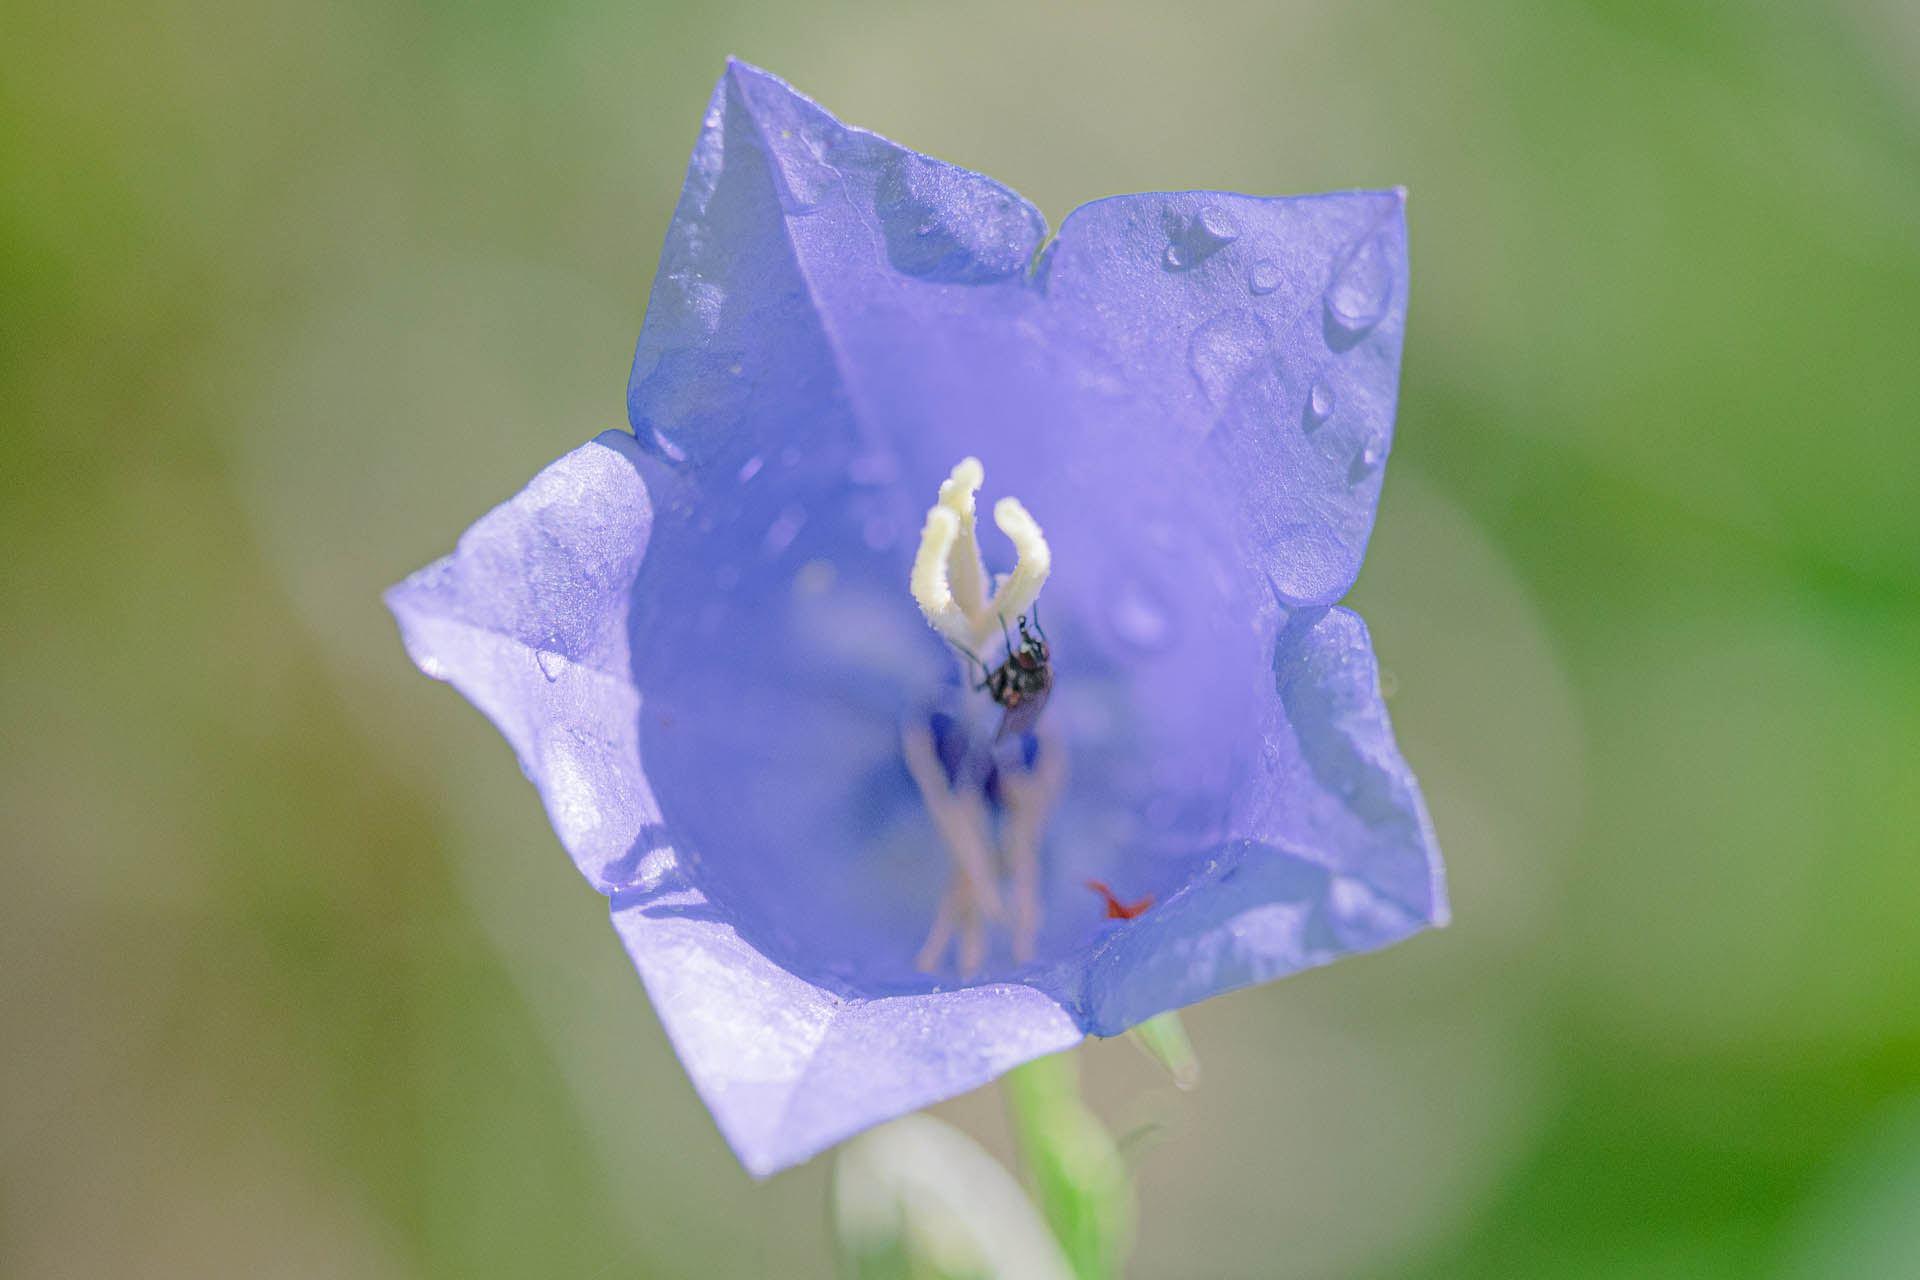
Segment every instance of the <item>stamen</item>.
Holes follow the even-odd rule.
[[[1003,918],[1003,909],[994,873],[990,825],[984,796],[976,786],[950,787],[929,730],[910,722],[902,732],[903,757],[954,868],[933,927],[917,959],[918,968],[929,971],[938,965],[956,926],[961,931],[959,960],[962,976],[972,976],[985,961],[987,921]]]
[[[1066,763],[1064,748],[1054,735],[1042,732],[1032,770],[1003,767],[999,775],[1000,794],[1006,814],[1002,826],[1002,847],[1012,884],[1013,900],[1011,926],[1015,961],[1024,964],[1032,959],[1040,921],[1039,882],[1039,851],[1047,820],[1065,783]]]

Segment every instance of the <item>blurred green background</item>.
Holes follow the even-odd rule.
[[[1278,193],[1406,183],[1415,274],[1397,446],[1358,605],[1398,688],[1390,707],[1449,856],[1457,922],[1399,948],[1191,1010],[1206,1082],[1177,1097],[1122,1043],[1085,1053],[1093,1100],[1119,1126],[1162,1125],[1141,1163],[1140,1277],[1811,1277],[1920,1275],[1920,72],[1920,11],[1908,2],[1109,5],[454,4],[30,2],[0,18],[0,726],[0,1041],[0,1274],[24,1276],[823,1276],[826,1160],[757,1186],[734,1164],[680,1071],[592,893],[570,870],[504,743],[455,695],[411,670],[377,596],[561,451],[623,418],[624,378],[657,253],[709,89],[730,51],[778,71],[847,119],[1010,182],[1053,216],[1110,193],[1195,186]],[[1006,1124],[991,1090],[941,1109],[1003,1152]]]

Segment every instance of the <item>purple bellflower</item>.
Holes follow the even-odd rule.
[[[1440,860],[1417,784],[1394,744],[1363,622],[1335,604],[1359,571],[1391,439],[1406,295],[1403,193],[1389,190],[1281,199],[1203,192],[1119,196],[1079,207],[1052,238],[1037,209],[1004,186],[845,125],[771,75],[734,61],[712,95],[648,305],[627,395],[633,435],[611,430],[558,460],[387,597],[415,662],[466,695],[507,736],[579,870],[611,900],[613,921],[693,1082],[747,1170],[765,1176],[886,1119],[971,1089],[1020,1063],[1224,991],[1388,944],[1447,916]],[[1036,691],[1038,661],[1014,615],[1029,616],[1050,678],[1024,714],[998,697],[1010,677]],[[984,478],[1003,532],[976,542],[973,492]],[[1150,907],[1116,919],[1089,880]]]

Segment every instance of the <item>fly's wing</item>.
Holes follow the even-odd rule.
[[[1024,695],[1017,706],[1006,709],[994,739],[996,743],[1009,736],[1027,733],[1035,726],[1050,696],[1051,682],[1045,686]]]

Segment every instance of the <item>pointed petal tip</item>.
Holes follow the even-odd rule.
[[[763,68],[733,54],[728,54],[724,60],[723,77],[737,77],[746,76],[758,78],[776,78]]]
[[[731,81],[743,87],[751,85],[769,87],[786,96],[817,105],[814,100],[777,74],[735,55],[728,55],[725,61],[721,83]]]

